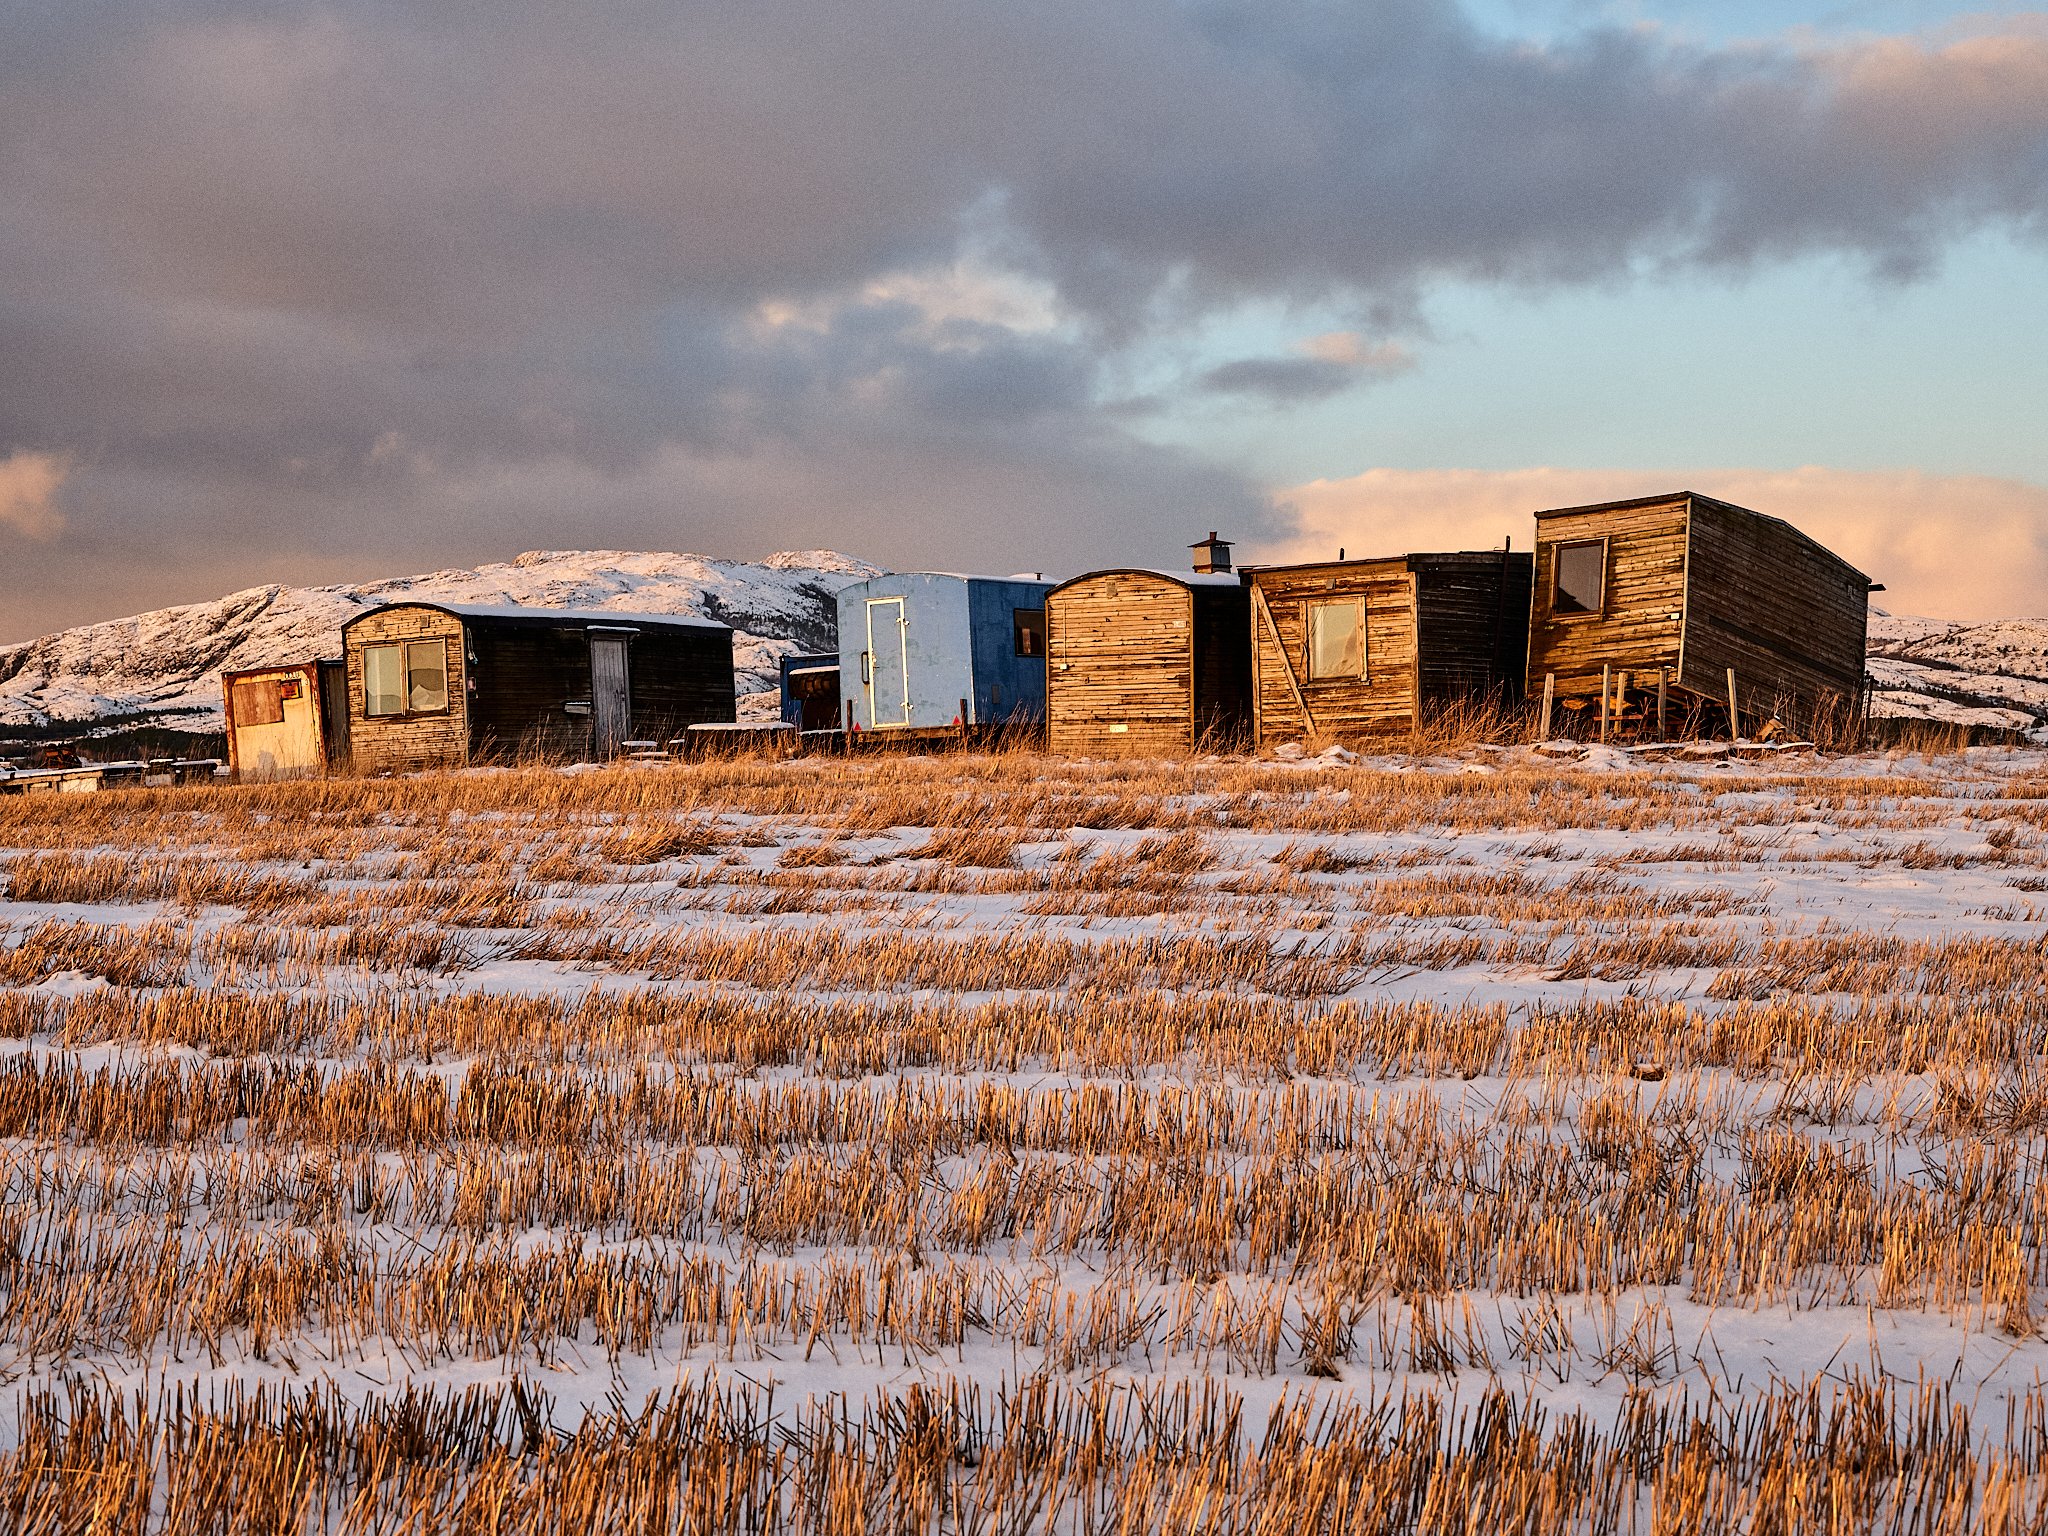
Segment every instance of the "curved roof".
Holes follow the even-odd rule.
[[[730,631],[730,626],[696,616],[585,609],[562,609],[528,605],[455,603],[423,598],[412,598],[383,603],[355,615],[344,624],[344,630],[368,616],[398,608],[419,607],[443,612],[464,619],[483,619],[567,627],[687,627]]]
[[[1055,585],[1052,589],[1056,593],[1081,582],[1108,575],[1131,574],[1158,577],[1192,589],[1199,587],[1241,587],[1245,584],[1236,573],[1209,573],[1161,568],[1135,567],[1111,567],[1084,572]]]

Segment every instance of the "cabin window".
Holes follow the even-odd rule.
[[[1311,603],[1308,607],[1308,674],[1311,681],[1364,678],[1366,674],[1366,644],[1364,602],[1361,597],[1339,601]]]
[[[1554,547],[1553,563],[1552,612],[1559,615],[1593,615],[1603,611],[1607,541],[1598,539],[1563,543]]]
[[[1042,660],[1046,653],[1046,618],[1044,609],[1013,609],[1015,656]]]
[[[232,684],[231,699],[232,723],[236,728],[279,723],[284,719],[282,685],[274,679],[241,679]]]
[[[363,653],[366,715],[373,717],[444,712],[448,707],[446,643],[442,638],[365,647]]]

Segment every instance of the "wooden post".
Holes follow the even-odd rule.
[[[1726,670],[1727,692],[1727,701],[1730,729],[1730,738],[1732,742],[1740,739],[1739,713],[1736,671],[1732,666]]]
[[[1668,734],[1667,729],[1666,699],[1667,669],[1661,666],[1658,670],[1657,693],[1657,732],[1660,740],[1666,739]]]
[[[844,753],[850,755],[853,746],[855,711],[854,702],[849,698],[844,704],[845,722],[842,737],[842,749]]]
[[[1609,736],[1611,697],[1611,667],[1603,663],[1599,723],[1599,739],[1602,744],[1607,743]]]
[[[967,747],[969,737],[968,699],[962,697],[959,702],[960,742],[963,751]]]
[[[1554,673],[1546,673],[1543,691],[1539,731],[1539,740],[1546,741],[1550,739],[1555,680]]]

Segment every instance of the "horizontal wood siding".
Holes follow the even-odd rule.
[[[1194,626],[1194,729],[1196,742],[1225,746],[1240,745],[1252,727],[1249,589],[1241,584],[1227,587],[1207,583],[1190,589]]]
[[[1521,696],[1527,657],[1532,557],[1524,553],[1482,551],[1412,556],[1416,587],[1419,688],[1423,702],[1438,705],[1496,698],[1510,704]]]
[[[1686,583],[1687,499],[1679,497],[1652,506],[1578,512],[1538,518],[1526,683],[1531,694],[1541,694],[1545,674],[1554,672],[1559,695],[1598,695],[1603,664],[1619,670],[1645,671],[1678,666]],[[1551,602],[1555,550],[1560,543],[1605,537],[1608,541],[1604,611],[1596,616],[1555,616]]]
[[[1108,572],[1063,586],[1048,595],[1048,743],[1051,751],[1070,755],[1184,750],[1192,745],[1194,710],[1193,622],[1189,588],[1164,577],[1138,572]]]
[[[1867,637],[1868,579],[1786,523],[1705,498],[1697,498],[1691,520],[1689,597],[1681,685],[1713,697],[1725,697],[1727,668],[1735,668],[1743,713],[1768,714],[1775,706],[1802,724],[1816,705],[1854,706],[1860,697]]]
[[[429,607],[406,605],[375,611],[350,622],[344,629],[345,658],[348,668],[351,757],[358,770],[374,773],[460,766],[467,761],[466,668],[463,625],[459,618]],[[449,709],[441,714],[371,718],[366,714],[362,651],[365,647],[393,641],[434,638],[447,640]]]
[[[1414,586],[1405,560],[1349,562],[1256,571],[1251,576],[1270,611],[1279,641],[1255,612],[1251,621],[1256,733],[1259,743],[1302,738],[1310,733],[1287,680],[1288,664],[1321,736],[1344,737],[1411,728],[1415,716],[1415,627]],[[1361,597],[1366,601],[1367,678],[1310,682],[1307,651],[1307,614],[1311,603]]]

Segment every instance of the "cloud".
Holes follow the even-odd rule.
[[[55,506],[55,495],[70,471],[69,463],[62,455],[20,451],[0,460],[0,526],[30,539],[51,540],[63,529],[65,520]]]
[[[402,569],[492,525],[467,500],[478,486],[561,485],[546,543],[620,544],[637,527],[727,548],[772,549],[809,510],[772,503],[772,486],[869,509],[883,533],[940,519],[951,548],[1015,547],[1017,510],[1090,472],[1130,499],[1140,542],[1258,505],[1242,474],[1140,443],[1111,383],[1143,342],[1183,339],[1240,305],[1329,302],[1381,322],[1445,276],[1540,285],[1614,280],[1648,267],[1735,267],[1812,251],[1852,252],[1888,274],[1920,271],[1954,235],[1995,222],[2040,234],[2048,201],[2048,24],[2018,17],[1970,34],[1704,49],[1610,28],[1544,48],[1480,34],[1449,0],[1049,0],[1029,7],[957,0],[605,0],[586,6],[401,7],[346,0],[308,10],[217,0],[111,0],[9,14],[0,40],[0,449],[78,454],[65,549],[0,602],[5,627],[102,611],[115,562],[137,561],[169,596],[193,592],[214,529],[251,569],[333,561]],[[1407,361],[1347,332],[1288,354],[1190,370],[1178,389],[1306,400]],[[697,499],[652,512],[607,489],[661,484]]]
[[[1316,481],[1279,493],[1275,502],[1292,525],[1289,534],[1254,546],[1247,558],[1274,560],[1328,558],[1341,545],[1354,557],[1435,549],[1498,547],[1504,537],[1529,548],[1536,510],[1690,489],[1786,519],[1888,587],[1878,602],[1892,611],[1963,620],[2048,615],[2048,487],[1993,477],[1809,467],[1785,471],[1755,469],[1633,470],[1534,468],[1502,471],[1377,469],[1346,479]]]

